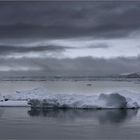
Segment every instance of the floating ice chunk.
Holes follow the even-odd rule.
[[[104,100],[107,107],[114,108],[126,108],[127,106],[127,102],[125,97],[117,93],[112,93],[114,94],[108,94],[110,95],[105,94],[101,94],[99,97],[99,101],[102,100]]]
[[[30,107],[37,108],[35,107],[42,108],[77,108],[86,109],[109,108],[138,108],[139,106],[137,102],[132,100],[133,99],[127,98],[123,96],[118,93],[113,93],[111,94],[101,94],[98,96],[93,96],[75,95],[63,95],[59,96],[59,95],[48,96],[47,98],[41,99],[33,99],[29,100],[28,104],[32,106]]]
[[[25,91],[19,91],[14,94],[15,95],[11,95],[4,97],[10,101],[19,101],[24,101],[29,103],[27,104],[34,108],[73,108],[88,109],[107,108],[139,108],[140,106],[140,94],[135,93],[128,91],[121,91],[113,93],[107,94],[92,95],[84,96],[86,95],[72,94],[73,95],[65,94],[52,94],[45,88],[36,88],[36,89]],[[0,105],[1,106],[2,105],[2,101]]]

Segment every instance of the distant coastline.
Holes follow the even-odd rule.
[[[140,81],[140,76],[136,75],[137,74],[134,74],[130,75],[119,75],[103,76],[10,76],[0,77],[0,81]]]

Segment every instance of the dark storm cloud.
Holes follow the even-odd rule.
[[[21,46],[23,47],[17,46],[10,46],[0,45],[0,55],[5,54],[9,55],[7,54],[12,53],[20,53],[35,52],[40,52],[47,51],[50,52],[50,51],[54,52],[52,51],[57,52],[61,52],[65,51],[66,47],[67,48],[69,47],[55,46],[51,45],[47,46],[43,46],[29,47],[25,47]]]
[[[93,1],[83,2],[74,1],[72,2],[64,2],[58,1],[60,2],[0,2],[0,38],[10,37],[8,38],[17,37],[37,37],[44,38],[42,37],[53,38],[59,38],[79,36],[90,36],[106,38],[117,37],[123,37],[129,35],[133,31],[140,29],[140,7],[139,9],[140,3],[135,1],[134,3],[128,2],[101,2],[103,1],[97,2]]]
[[[85,44],[84,48],[82,45],[82,47],[80,46],[76,47],[70,46],[71,47],[56,45],[42,45],[44,46],[34,44],[34,45],[31,46],[29,45],[30,46],[26,45],[24,46],[23,44],[14,46],[15,45],[10,44],[12,45],[0,45],[0,55],[3,55],[1,56],[5,55],[5,59],[9,54],[15,53],[19,53],[18,54],[22,53],[37,52],[35,53],[39,52],[38,53],[46,51],[46,55],[48,51],[49,52],[53,52],[62,53],[60,52],[64,53],[66,50],[73,49],[75,50],[78,49],[76,50],[80,49],[84,49],[88,48],[91,49],[95,49],[99,48],[104,49],[111,47],[105,43],[97,43],[99,44],[95,44],[87,46]]]

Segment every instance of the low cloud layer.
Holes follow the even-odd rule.
[[[23,72],[19,74],[25,75],[28,74],[28,75],[32,75],[55,76],[59,75],[66,76],[92,76],[107,75],[111,75],[124,73],[133,72],[137,72],[140,68],[140,57],[128,58],[120,58],[110,59],[106,59],[87,57],[80,57],[82,58],[69,59],[71,58],[61,59],[50,58],[44,59],[30,59],[3,59],[0,60],[1,65],[0,69],[1,73],[2,76],[2,73],[6,67],[7,65],[8,67],[8,73],[11,69],[12,72],[16,71],[15,72],[21,71]]]

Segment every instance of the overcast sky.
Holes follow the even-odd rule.
[[[100,1],[101,2],[90,1],[86,2],[84,1],[66,2],[62,1],[42,2],[18,2],[0,2],[0,71],[2,74],[7,73],[11,75],[14,73],[19,73],[33,75],[89,75],[108,75],[132,72],[140,72],[140,2],[120,2],[110,1],[106,2]]]

